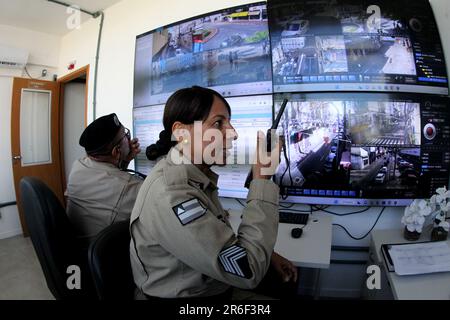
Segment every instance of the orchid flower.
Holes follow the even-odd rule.
[[[443,222],[440,222],[438,226],[443,228],[446,232],[449,232],[450,228],[450,223],[446,221],[441,221]]]
[[[409,206],[405,208],[404,214],[400,222],[406,226],[407,230],[411,231],[422,232],[423,226],[426,217],[433,213],[433,220],[441,226],[448,229],[449,223],[445,221],[446,214],[450,211],[450,200],[448,203],[446,199],[450,199],[450,191],[445,186],[440,188],[436,189],[436,194],[430,197],[429,201],[422,199],[415,199]]]

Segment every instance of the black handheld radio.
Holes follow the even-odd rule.
[[[272,130],[276,130],[283,114],[288,101],[288,100],[289,99],[285,98],[282,103],[279,111],[276,118],[272,124],[271,128],[267,130],[266,137],[266,150],[267,152],[271,152],[274,146],[273,144],[272,146]],[[251,169],[246,179],[244,186],[248,189],[253,178],[253,174],[252,169]]]

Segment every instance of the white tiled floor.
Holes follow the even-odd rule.
[[[0,240],[0,300],[46,300],[54,298],[47,287],[43,273],[31,242],[30,238],[24,238],[22,235],[14,237]]]

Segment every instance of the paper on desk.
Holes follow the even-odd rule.
[[[409,275],[429,273],[450,271],[450,248],[446,242],[439,241],[441,242],[433,242],[404,245],[392,245],[389,252],[393,262],[396,274],[401,275]]]

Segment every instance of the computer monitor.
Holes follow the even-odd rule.
[[[135,137],[139,139],[139,142],[143,151],[135,157],[135,170],[146,175],[148,175],[156,163],[156,161],[151,161],[146,158],[145,149],[148,146],[157,142],[159,138],[159,134],[164,128],[162,122],[165,104],[159,105],[133,108],[133,132]]]
[[[270,49],[266,7],[265,2],[258,2],[221,10],[192,18],[153,30],[136,37],[134,77],[134,107],[165,103],[168,97],[175,91],[181,88],[196,85],[211,88],[219,92],[224,96],[233,96],[272,93]]]
[[[246,198],[248,191],[244,186],[244,182],[251,167],[251,164],[255,156],[257,131],[260,130],[266,131],[271,126],[273,102],[272,95],[267,95],[245,96],[225,98],[231,107],[231,123],[235,129],[238,135],[238,139],[233,143],[233,148],[227,162],[229,164],[223,167],[215,166],[212,168],[219,176],[218,186],[219,188],[219,196],[237,198]],[[153,106],[138,107],[133,109],[133,121],[134,135],[138,138],[140,143],[144,148],[156,142],[159,138],[159,134],[163,129],[162,121],[164,109],[164,105],[155,105]],[[137,171],[148,175],[156,162],[147,160],[144,151],[135,158],[135,167]]]
[[[335,0],[331,1],[313,0],[271,0],[268,4],[269,25],[272,51],[273,77],[274,92],[359,91],[406,92],[448,95],[448,80],[443,50],[434,16],[428,0]]]
[[[286,158],[282,157],[281,163],[275,176],[275,181],[281,186],[282,194],[287,197],[286,201],[314,204],[341,205],[400,206],[406,205],[416,198],[429,198],[438,187],[448,186],[450,170],[450,98],[430,95],[378,93],[302,93],[276,97],[276,111],[280,106],[282,98],[288,97],[289,101],[280,123],[279,130],[286,138]]]

